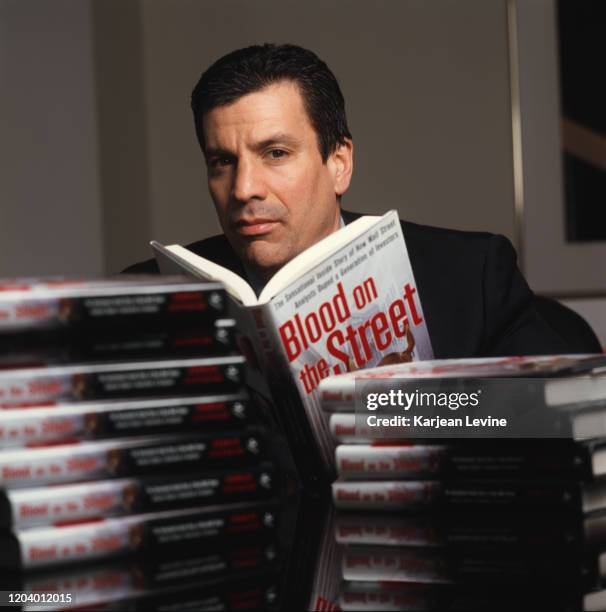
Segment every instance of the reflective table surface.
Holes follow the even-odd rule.
[[[443,610],[538,610],[565,611],[606,609],[606,595],[602,591],[604,565],[599,546],[588,547],[581,518],[557,513],[499,513],[477,510],[473,512],[396,513],[335,511],[327,494],[284,499],[267,507],[264,528],[257,533],[225,537],[203,546],[182,544],[164,549],[161,555],[150,552],[92,563],[21,573],[5,573],[3,588],[35,594],[55,593],[55,604],[41,606],[30,600],[23,609],[153,610],[159,611],[251,609],[378,610],[432,611]]]

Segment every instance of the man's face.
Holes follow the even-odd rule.
[[[260,277],[267,280],[281,267],[299,253],[337,229],[339,225],[339,206],[337,197],[347,189],[351,175],[352,150],[350,142],[342,146],[323,164],[316,135],[306,112],[297,85],[290,81],[282,81],[245,96],[226,106],[214,108],[204,116],[203,125],[209,189],[224,233],[240,258],[253,268]]]

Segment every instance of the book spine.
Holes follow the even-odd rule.
[[[0,335],[0,366],[4,369],[35,367],[47,365],[152,359],[181,358],[226,355],[236,351],[233,321],[229,319],[222,319],[212,324],[202,324],[195,327],[183,329],[158,325],[158,329],[144,330],[140,329],[84,330],[76,330],[71,333],[42,332]]]
[[[329,426],[331,434],[337,443],[346,444],[357,444],[370,443],[372,439],[368,432],[365,431],[364,428],[356,427],[356,422],[355,413],[342,413],[334,413],[329,416]]]
[[[254,431],[245,431],[204,436],[175,438],[167,440],[160,438],[58,445],[54,447],[0,452],[0,487],[10,488],[73,482],[81,480],[123,477],[134,475],[148,475],[209,469],[258,462],[264,453],[264,439]]]
[[[501,584],[524,584],[533,579],[545,578],[564,579],[570,584],[583,582],[583,571],[581,559],[572,555],[554,555],[551,550],[546,554],[539,550],[518,552],[506,554],[497,549],[491,549],[472,551],[455,551],[438,549],[353,547],[344,552],[342,566],[344,579],[351,581],[376,581],[414,583],[453,584],[477,582],[480,578],[484,583]]]
[[[142,575],[140,567],[132,563],[122,563],[114,561],[111,565],[107,562],[97,562],[84,569],[68,566],[67,572],[52,568],[48,571],[44,570],[25,574],[24,578],[15,590],[25,591],[33,595],[54,593],[53,602],[44,604],[45,610],[66,610],[76,602],[79,607],[87,607],[125,599],[142,595],[145,591],[145,585],[141,582]]]
[[[273,570],[271,558],[272,552],[271,544],[263,546],[247,544],[241,547],[193,556],[176,556],[151,567],[144,560],[118,561],[100,561],[81,569],[70,566],[63,571],[56,569],[28,573],[17,589],[33,594],[46,593],[56,594],[55,604],[45,604],[45,609],[64,609],[61,603],[67,590],[80,607],[104,606],[103,609],[119,609],[109,604],[113,602],[124,603],[128,597],[130,611],[140,610],[199,609],[200,600],[211,602],[212,607],[219,610],[244,609],[258,610],[265,609],[264,603],[270,602],[277,591],[279,575]],[[256,573],[263,569],[263,576],[249,577],[250,572]],[[187,596],[191,598],[192,606],[185,606]],[[223,577],[230,578],[217,584]]]
[[[530,479],[544,477],[573,479],[591,476],[588,453],[583,449],[576,450],[566,441],[549,440],[547,445],[538,444],[534,447],[503,441],[499,444],[467,446],[455,446],[393,443],[388,445],[384,443],[349,445],[340,445],[336,451],[337,467],[340,475],[345,478],[366,480],[371,479],[383,479],[387,480],[417,478],[473,478]]]
[[[115,407],[103,403],[44,408],[27,408],[11,410],[0,410],[0,449],[4,448],[77,439],[87,440],[125,436],[162,434],[223,429],[228,430],[240,429],[254,421],[255,411],[250,401],[243,395],[237,396],[232,395],[160,400],[138,401],[115,403]]]
[[[192,583],[188,589],[167,592],[163,590],[152,592],[147,596],[136,601],[132,612],[147,612],[151,610],[199,610],[201,602],[215,610],[264,610],[268,611],[282,609],[277,606],[280,584],[279,575],[274,571],[273,582],[268,574],[272,569],[265,556],[271,555],[270,550],[268,546],[265,552],[260,551],[254,556],[252,551],[240,558],[236,556],[237,552],[216,554],[213,559],[209,559],[206,566],[201,565],[196,568],[204,576],[218,573],[216,567],[220,564],[228,568],[223,574],[230,577],[219,584],[215,583],[202,590],[199,585]],[[255,578],[250,578],[243,583],[242,578],[238,579],[244,565],[248,565],[251,571],[258,574]],[[264,570],[260,576],[258,570]]]
[[[580,411],[567,415],[570,420],[572,427],[572,438],[577,441],[588,441],[606,437],[606,412],[603,407],[606,402],[603,401],[599,409],[596,404],[579,403],[577,407]]]
[[[21,530],[15,532],[19,553],[17,559],[4,555],[1,560],[5,567],[20,567],[24,569],[42,568],[58,564],[88,561],[135,552],[164,554],[169,551],[197,550],[213,545],[224,547],[228,542],[237,543],[243,538],[268,538],[276,532],[277,516],[273,506],[258,506],[209,512],[197,510],[169,512],[159,514],[141,515],[92,522],[79,525]]]
[[[444,481],[339,481],[332,484],[332,494],[335,505],[338,509],[351,510],[392,510],[434,508],[463,509],[468,510],[482,508],[492,511],[499,510],[503,511],[526,510],[579,513],[582,507],[580,485],[574,481],[554,482],[531,482],[525,483],[501,481],[475,481],[448,482]]]
[[[245,361],[243,357],[221,357],[223,358],[164,362],[134,362],[126,367],[122,364],[107,366],[92,366],[23,370],[12,370],[0,372],[0,403],[9,406],[17,403],[75,401],[99,399],[114,399],[208,393],[227,393],[237,391],[245,381]]]
[[[347,445],[339,445],[336,450],[337,468],[339,475],[345,478],[355,478],[363,480],[378,478],[386,479],[430,477],[444,470],[444,461],[447,449],[443,446],[425,446],[419,445],[397,446]]]
[[[352,413],[355,409],[355,404],[354,381],[349,378],[331,376],[321,381],[319,389],[320,402],[323,410],[330,413],[341,413],[339,412]]]
[[[312,611],[323,612],[339,612],[341,609],[338,602],[334,601],[330,598],[325,597],[321,595],[314,596],[312,607],[308,608]]]
[[[407,592],[392,592],[374,591],[370,585],[367,592],[358,589],[352,591],[345,582],[339,598],[338,606],[343,612],[356,611],[373,611],[380,610],[384,611],[415,610],[429,610],[440,609],[434,607],[435,601],[435,597],[429,592],[419,592],[415,591]]]
[[[468,588],[469,595],[462,601],[471,606],[456,606],[460,599],[456,590],[461,591],[461,587],[448,584],[433,584],[360,581],[356,582],[342,582],[339,600],[339,606],[344,612],[352,610],[375,610],[392,611],[409,610],[422,611],[445,610],[459,610],[477,611],[489,609],[494,602],[494,591],[491,596],[488,600],[480,595],[474,596],[478,589],[473,590]]]
[[[343,582],[339,599],[340,609],[344,611],[355,610],[391,610],[395,611],[408,610],[422,611],[447,610],[462,610],[478,612],[495,609],[495,585],[479,579],[475,584],[443,584],[431,583],[354,581]],[[518,585],[514,588],[499,589],[499,599],[498,610],[557,610],[561,612],[595,608],[582,607],[580,594],[568,584],[552,585],[547,590],[541,582],[536,584]]]
[[[87,519],[98,519],[116,516],[160,511],[202,505],[216,505],[241,501],[251,501],[267,499],[276,493],[277,486],[275,469],[270,463],[255,467],[247,467],[234,470],[188,475],[177,475],[165,478],[123,479],[104,481],[95,481],[84,484],[9,490],[4,493],[9,506],[9,512],[4,514],[4,519],[12,517],[12,521],[4,523],[3,527],[11,527],[19,529],[60,524]]]
[[[532,549],[571,551],[580,549],[584,542],[583,529],[576,518],[558,516],[552,519],[541,514],[524,513],[522,517],[492,513],[487,515],[480,510],[451,515],[425,516],[348,514],[338,517],[335,529],[335,541],[342,545],[365,545],[394,547],[407,546],[430,548],[440,547],[463,548],[495,547],[505,552],[513,550]]]
[[[366,545],[389,546],[437,546],[443,543],[440,532],[435,526],[413,518],[407,519],[395,519],[389,522],[373,516],[363,516],[353,520],[349,517],[338,517],[335,531],[335,541],[341,545]]]
[[[450,583],[452,578],[448,571],[448,567],[439,554],[426,554],[426,551],[418,551],[414,549],[409,549],[392,551],[383,549],[361,548],[344,551],[342,563],[343,579],[353,581],[377,581],[431,583]]]
[[[177,285],[172,289],[158,287],[156,292],[139,293],[134,291],[130,294],[119,291],[112,295],[106,291],[94,296],[78,295],[77,288],[72,296],[62,290],[61,297],[53,297],[52,291],[34,296],[25,292],[22,299],[10,299],[0,297],[0,332],[79,327],[134,325],[141,327],[150,323],[173,323],[182,325],[187,321],[197,323],[204,321],[211,321],[227,316],[227,301],[225,291],[215,285],[208,289],[182,289]]]

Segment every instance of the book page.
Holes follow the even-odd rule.
[[[211,281],[219,281],[223,283],[227,292],[244,305],[248,306],[255,305],[257,301],[256,294],[246,281],[230,270],[196,254],[181,245],[173,245],[165,246],[153,240],[151,244],[161,272],[170,274],[186,272],[196,277]]]
[[[163,273],[187,272],[203,279],[222,282],[230,294],[246,306],[267,303],[275,294],[301,275],[322,261],[333,252],[379,221],[380,217],[366,216],[360,218],[330,235],[298,255],[280,269],[268,282],[258,298],[248,283],[235,273],[207,259],[202,257],[179,245],[164,246],[154,240],[150,243]]]

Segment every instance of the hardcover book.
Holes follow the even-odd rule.
[[[572,480],[557,481],[544,479],[535,481],[479,480],[436,480],[348,481],[338,480],[332,484],[333,502],[339,510],[376,511],[428,510],[506,512],[550,512],[554,514],[568,514],[577,516],[606,508],[606,487],[603,482],[585,484]]]
[[[135,276],[130,278],[89,280],[33,279],[0,280],[0,333],[6,332],[93,327],[100,326],[106,327],[120,325],[140,327],[147,323],[174,323],[212,321],[225,315],[227,305],[224,290],[217,284],[187,282],[184,278],[164,278]]]
[[[29,569],[47,567],[64,563],[85,561],[140,552],[166,553],[177,551],[208,549],[212,545],[220,549],[231,543],[239,543],[245,538],[266,538],[275,534],[277,530],[278,517],[275,504],[237,504],[221,509],[196,508],[105,519],[56,527],[44,527],[21,530],[3,536],[0,540],[0,567]]]
[[[273,276],[258,297],[248,283],[232,272],[177,245],[165,247],[153,241],[152,245],[162,273],[184,272],[205,280],[222,282],[232,299],[234,317],[243,336],[242,345],[252,364],[257,361],[277,401],[277,418],[288,435],[300,465],[304,463],[306,471],[313,470],[310,448],[317,448],[321,459],[318,471],[330,474],[334,471],[334,447],[326,417],[320,408],[318,389],[319,382],[328,376],[389,363],[432,359],[433,353],[419,294],[412,270],[397,213],[391,211],[381,217],[363,217],[327,237],[293,259]]]
[[[44,366],[21,369],[0,370],[0,407],[45,403],[70,402],[98,399],[120,399],[142,397],[189,395],[204,393],[228,393],[240,390],[245,381],[245,359],[241,356],[226,356],[222,357],[112,363],[104,364],[84,364],[49,367]]]
[[[161,320],[149,328],[139,328],[133,325],[127,328],[118,326],[111,329],[76,329],[14,333],[0,336],[0,369],[11,369],[81,363],[113,362],[228,355],[236,351],[233,319],[218,319],[213,322],[191,322],[188,327],[164,324]]]
[[[77,521],[107,518],[117,516],[184,508],[204,504],[208,506],[221,505],[242,501],[255,501],[269,498],[279,490],[276,472],[271,462],[227,470],[216,470],[209,472],[187,470],[169,475],[92,481],[80,483],[19,489],[0,490],[0,527],[20,529],[43,526],[59,525]]]
[[[473,439],[445,444],[393,442],[376,441],[371,444],[340,444],[336,450],[337,469],[340,476],[348,480],[398,480],[467,478],[514,479],[527,480],[546,478],[589,480],[603,477],[603,449],[599,445],[577,444],[568,439],[526,440],[481,440]]]
[[[568,553],[578,552],[583,544],[583,524],[575,517],[565,519],[559,515],[500,513],[485,512],[481,509],[477,512],[424,514],[390,513],[342,513],[337,515],[335,529],[335,540],[341,546],[355,546],[366,545],[386,547],[457,548],[477,549],[489,547],[500,549],[504,552],[537,549]]]
[[[203,432],[240,429],[259,421],[259,415],[245,394],[239,394],[124,400],[113,400],[65,403],[48,406],[44,404],[24,407],[0,408],[0,449],[72,441],[76,439],[81,441],[128,436]]]
[[[330,377],[320,383],[320,396],[324,410],[331,412],[353,412],[355,405],[355,386],[357,380],[389,380],[416,381],[420,384],[437,380],[508,378],[512,377],[546,379],[540,395],[532,398],[553,406],[577,406],[606,399],[606,355],[572,355],[518,356],[432,360],[419,363],[403,363],[368,369],[363,372],[354,372]]]
[[[75,441],[71,443],[1,451],[0,456],[0,487],[10,488],[74,482],[93,479],[116,478],[133,475],[150,475],[189,472],[258,462],[264,454],[265,446],[263,437],[255,429],[194,435],[150,436],[88,442]]]
[[[280,556],[271,538],[267,542],[237,544],[220,550],[191,552],[163,555],[158,559],[142,556],[117,560],[111,559],[62,568],[52,567],[34,572],[14,572],[15,578],[4,585],[11,590],[24,592],[26,598],[23,603],[33,602],[22,610],[36,610],[36,602],[45,597],[44,610],[98,610],[122,612],[150,612],[209,609],[222,610],[272,610],[280,592]]]
[[[195,610],[266,610],[282,609],[274,605],[280,594],[280,556],[273,541],[253,543],[246,542],[216,550],[161,555],[159,559],[141,555],[135,558],[111,559],[63,567],[52,567],[32,572],[13,572],[14,578],[3,585],[13,591],[21,591],[24,597],[22,610],[33,610],[42,608],[46,611],[55,610],[97,610],[121,612],[161,612]]]

